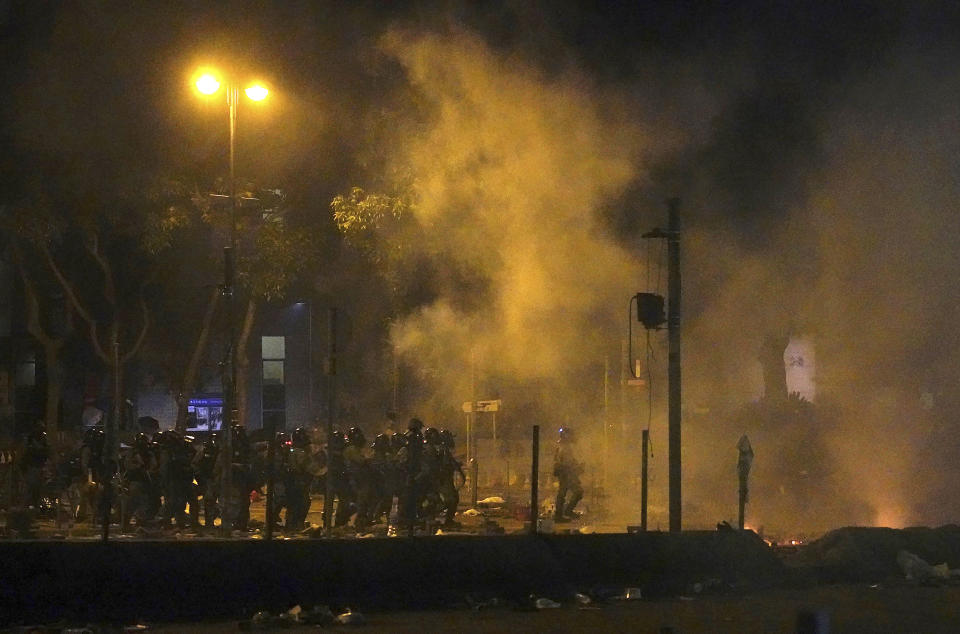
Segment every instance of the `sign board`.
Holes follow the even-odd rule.
[[[631,386],[637,386],[641,387],[647,384],[644,379],[627,379],[625,382],[626,385]]]
[[[498,412],[502,404],[501,398],[496,400],[482,400],[475,403],[469,402],[464,402],[461,409],[464,413],[479,412]]]
[[[476,406],[476,411],[481,412],[494,412],[499,411],[501,404],[501,399],[495,400],[477,401]]]

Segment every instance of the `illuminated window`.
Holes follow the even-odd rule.
[[[265,429],[285,429],[285,338],[281,336],[265,336],[261,338],[262,378],[261,399],[262,423]]]

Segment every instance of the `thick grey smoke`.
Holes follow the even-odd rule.
[[[660,81],[644,87],[628,80],[615,89],[590,82],[575,64],[547,74],[519,54],[495,50],[467,31],[389,33],[383,49],[399,61],[414,89],[431,105],[433,116],[425,126],[401,132],[394,159],[414,177],[424,252],[480,273],[487,282],[480,305],[463,304],[447,293],[395,326],[393,344],[435,386],[437,411],[470,399],[478,375],[532,385],[548,379],[562,392],[528,396],[579,403],[590,433],[602,429],[601,381],[584,381],[585,372],[612,357],[611,380],[616,382],[624,356],[617,344],[626,333],[626,300],[646,279],[645,253],[609,232],[601,213],[631,190],[642,192],[630,226],[641,230],[663,223],[662,197],[675,193],[684,197],[685,352],[685,526],[704,526],[736,516],[736,441],[745,430],[753,435],[756,458],[748,523],[774,530],[815,532],[846,523],[910,524],[950,521],[956,505],[930,503],[953,475],[947,452],[931,449],[933,435],[944,427],[957,382],[944,374],[955,370],[956,252],[949,230],[956,211],[956,99],[959,80],[942,58],[909,56],[822,87],[792,122],[803,129],[802,138],[769,138],[767,145],[793,154],[756,176],[765,189],[761,198],[730,181],[734,152],[704,156],[703,149],[732,138],[723,118],[742,106],[736,91],[764,89],[745,72],[722,90],[697,71],[641,74]],[[804,336],[817,348],[816,420],[778,426],[736,411],[764,395],[758,351],[766,332]],[[666,524],[665,350],[662,335],[653,334],[651,525]],[[635,445],[621,440],[609,469],[632,484],[639,458]],[[627,395],[626,436],[633,439],[646,424],[645,395]],[[649,166],[673,162],[693,174],[679,180],[650,175]],[[772,205],[767,218],[738,218],[737,208]],[[637,517],[633,491],[618,505],[628,520]],[[649,93],[674,95],[673,112]],[[936,405],[921,408],[922,392],[929,392]]]

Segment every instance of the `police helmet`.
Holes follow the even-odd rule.
[[[343,450],[345,443],[344,434],[338,429],[334,429],[329,440],[330,450]]]
[[[385,434],[381,433],[376,436],[371,446],[376,452],[384,452],[389,449],[391,444],[390,437]]]
[[[390,446],[392,450],[397,451],[403,447],[407,445],[406,437],[402,434],[398,433],[390,436]]]
[[[448,429],[443,429],[439,431],[440,437],[440,441],[442,445],[452,450],[455,448],[455,443],[453,433]]]
[[[408,427],[409,430],[422,430],[424,426],[423,422],[418,418],[414,417],[409,420]]]
[[[430,427],[425,429],[423,433],[424,441],[430,444],[440,444],[440,434],[438,430],[432,427]]]
[[[366,441],[364,433],[360,427],[354,426],[349,429],[347,433],[347,439],[348,443],[356,445],[364,445]]]
[[[292,432],[291,439],[292,444],[297,447],[302,447],[309,444],[309,436],[307,430],[302,427],[298,427]]]

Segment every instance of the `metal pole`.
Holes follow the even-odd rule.
[[[535,535],[538,531],[538,525],[537,527],[539,506],[538,495],[539,473],[539,433],[540,429],[539,425],[534,425],[532,437],[532,458],[531,481],[530,520],[531,525],[530,532]]]
[[[648,492],[648,467],[649,445],[649,430],[645,428],[642,432],[642,453],[641,472],[641,530],[646,532],[647,528]]]
[[[314,384],[313,361],[314,352],[312,334],[312,310],[313,300],[307,300],[308,314],[307,332],[308,346],[308,420],[311,427],[313,426],[315,416],[313,402],[313,388]]]
[[[266,521],[265,539],[268,541],[272,540],[275,520],[274,518],[275,500],[275,479],[276,435],[275,422],[273,417],[269,417],[268,457],[267,476]]]
[[[471,467],[472,490],[471,499],[472,508],[476,508],[478,501],[478,463],[476,458],[470,459]]]
[[[747,495],[747,490],[744,483],[741,481],[739,489],[739,503],[738,526],[739,530],[744,530],[745,526],[745,507]]]
[[[334,488],[333,478],[337,476],[333,471],[331,448],[333,444],[336,402],[336,350],[337,328],[337,310],[334,306],[329,311],[329,330],[328,383],[328,410],[326,434],[327,438],[327,459],[328,469],[326,477],[326,487],[324,499],[324,531],[329,537],[332,524]]]
[[[235,351],[234,252],[237,245],[235,168],[235,141],[237,122],[237,87],[232,80],[228,89],[229,133],[230,245],[224,248],[224,281],[223,294],[226,299],[228,330],[224,371],[222,377],[223,404],[221,426],[223,460],[222,465],[220,494],[221,498],[221,534],[230,535],[231,515],[234,511],[232,483],[233,443],[232,434],[233,414],[235,407],[236,372]]]
[[[602,474],[602,486],[606,489],[608,477],[609,441],[608,435],[609,421],[609,355],[604,357],[604,371],[603,394],[604,401],[603,412],[603,436],[602,434],[603,443],[602,452],[603,450],[602,465],[603,469]]]
[[[681,291],[679,198],[673,198],[668,201],[669,216],[668,221],[668,292],[669,296],[668,333],[668,385],[669,395],[668,408],[669,494],[670,532],[681,532],[681,344]]]
[[[102,466],[103,488],[101,504],[102,538],[105,542],[109,540],[109,533],[113,493],[112,482],[118,455],[117,449],[120,409],[120,369],[118,332],[115,324],[112,333],[112,344],[114,375],[114,386],[113,411],[106,424],[105,444],[101,458]]]

